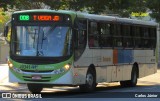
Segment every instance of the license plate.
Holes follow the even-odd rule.
[[[37,75],[35,75],[33,76],[32,77],[33,80],[38,80],[42,79],[41,76]]]

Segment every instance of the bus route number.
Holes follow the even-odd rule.
[[[28,21],[29,19],[29,15],[20,15],[19,18],[20,21]]]

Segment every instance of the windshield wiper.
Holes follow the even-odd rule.
[[[38,27],[38,31],[37,35],[38,33],[37,44],[37,50],[36,54],[37,52],[36,56],[39,56],[38,52],[39,54],[38,50],[39,38],[40,27]]]
[[[38,51],[37,50],[38,56],[43,56],[44,55],[42,50]]]
[[[35,46],[36,40],[36,31],[39,29],[34,29],[35,31],[34,35],[34,39],[33,46]]]

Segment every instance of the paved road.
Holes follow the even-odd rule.
[[[69,100],[67,101],[74,100],[91,100],[95,101],[100,100],[109,101],[113,100],[114,101],[120,100],[125,101],[131,100],[130,101],[140,100],[139,101],[147,100],[158,101],[160,98],[160,71],[159,69],[157,73],[150,76],[145,77],[138,80],[138,83],[137,87],[129,88],[124,88],[120,87],[119,83],[102,83],[98,85],[95,92],[91,93],[84,93],[79,91],[78,87],[58,87],[48,88],[44,88],[41,95],[41,96],[46,99],[28,99],[31,100],[53,100],[54,98],[54,101],[58,100]],[[8,80],[8,70],[7,66],[3,65],[4,66],[0,66],[0,68],[2,71],[0,71],[0,92],[13,93],[25,93],[30,94],[25,84],[17,84],[9,83]],[[144,97],[147,96],[148,96],[148,94],[152,94],[152,98],[151,99]],[[159,98],[153,98],[156,97],[156,94]],[[135,97],[141,97],[141,99],[137,98]],[[5,99],[0,99],[0,100],[4,100]],[[17,99],[13,99],[11,100],[15,100]],[[1,98],[1,94],[0,96]],[[3,67],[3,70],[2,69]]]

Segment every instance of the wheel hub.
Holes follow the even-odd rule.
[[[92,74],[88,74],[86,80],[87,78],[87,84],[90,86],[94,85],[93,84],[93,78]]]

